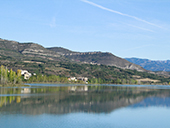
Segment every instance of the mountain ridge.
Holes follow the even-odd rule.
[[[96,51],[92,52],[75,52],[64,48],[58,47],[53,47],[49,48],[46,48],[56,52],[57,53],[64,56],[65,57],[73,61],[77,61],[79,62],[92,64],[96,64],[100,65],[101,64],[110,66],[114,66],[124,69],[128,69],[140,71],[146,71],[146,70],[135,64],[131,63],[130,63],[126,60],[122,58],[116,56],[111,53],[107,52],[94,52]]]
[[[105,52],[107,53],[99,52],[76,52],[60,47],[56,47],[46,48],[36,43],[20,43],[16,41],[11,41],[3,39],[0,39],[0,54],[5,56],[9,56],[19,60],[22,60],[24,57],[26,60],[26,57],[32,57],[37,58],[37,57],[49,60],[69,61],[81,63],[94,64],[101,64],[111,66],[115,66],[119,68],[126,69],[128,69],[140,71],[147,71],[141,67],[128,61],[124,59],[116,56],[111,53]],[[12,54],[11,52],[12,50]]]
[[[164,60],[162,61],[158,60],[154,60],[144,59],[138,58],[132,57],[134,58],[124,58],[128,61],[134,63],[141,66],[142,67],[147,70],[154,71],[170,71],[170,60]]]
[[[16,71],[19,69],[23,70],[27,70],[31,73],[36,74],[41,78],[34,78],[40,80],[42,77],[42,75],[46,76],[54,75],[68,77],[88,77],[91,83],[115,83],[119,84],[123,83],[130,84],[140,83],[141,80],[145,79],[144,84],[147,79],[147,84],[153,84],[152,81],[158,81],[158,83],[166,84],[170,82],[169,78],[169,74],[165,76],[164,74],[157,74],[153,72],[148,71],[139,66],[135,64],[131,63],[124,59],[116,56],[111,53],[105,52],[106,53],[100,52],[76,52],[63,48],[59,47],[51,48],[49,51],[49,48],[45,48],[39,44],[31,43],[21,43],[13,41],[3,40],[1,38],[0,43],[0,58],[0,65],[4,65],[9,69]]]

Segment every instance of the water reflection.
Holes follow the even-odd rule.
[[[31,89],[29,88],[23,88],[22,90],[21,88],[21,93],[25,93],[23,94],[27,93],[31,93]]]
[[[146,87],[144,88],[120,86],[63,86],[61,87],[44,87],[10,88],[0,88],[0,113],[16,113],[36,115],[45,113],[50,114],[63,114],[76,112],[97,113],[109,113],[119,108],[128,106],[132,108],[140,107],[155,106],[163,106],[170,107],[170,93],[169,89],[167,90],[163,89],[151,89]]]

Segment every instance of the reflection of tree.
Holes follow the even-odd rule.
[[[94,112],[98,113],[103,112],[108,113],[114,110],[115,109],[126,106],[135,104],[148,97],[157,97],[162,96],[160,97],[170,96],[170,94],[168,90],[154,90],[142,88],[133,87],[129,87],[97,86],[85,86],[63,87],[54,87],[34,88],[30,88],[30,90],[31,94],[26,96],[22,95],[20,95],[22,90],[22,89],[17,88],[9,89],[0,89],[2,95],[3,94],[19,94],[16,96],[6,96],[0,97],[0,104],[1,108],[0,111],[11,112],[15,111],[27,114],[40,114],[44,113],[59,114],[74,112]],[[32,95],[32,94],[36,94],[37,95]]]
[[[19,103],[20,99],[19,101],[20,97],[18,96],[19,97],[13,96],[10,95],[15,94],[20,94],[20,89],[18,88],[0,88],[0,92],[2,96],[0,98],[0,107],[2,107],[4,105],[10,104],[14,102],[18,102]],[[7,93],[9,96],[6,96]]]

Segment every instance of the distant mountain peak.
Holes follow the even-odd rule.
[[[142,66],[144,69],[152,71],[170,71],[170,60],[160,61],[161,60],[156,61],[147,59],[133,58],[125,58],[126,60],[135,64]]]

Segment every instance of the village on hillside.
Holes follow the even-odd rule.
[[[86,77],[68,77],[68,81],[72,82],[71,81],[73,82],[80,81],[81,81],[86,84],[88,84],[88,78]],[[35,76],[36,76],[36,73],[31,74],[29,71],[25,70],[21,70],[21,75],[25,77],[24,78],[25,80],[29,80],[29,79],[32,75]]]

